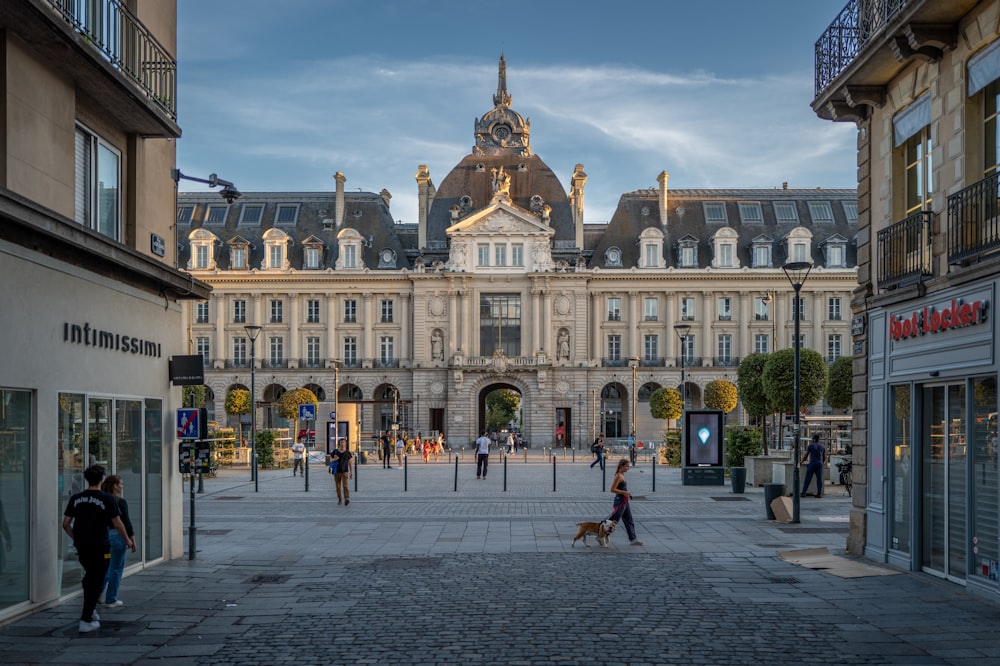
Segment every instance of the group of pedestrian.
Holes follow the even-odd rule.
[[[431,455],[437,463],[445,447],[445,439],[442,433],[424,438],[419,431],[415,437],[409,437],[406,431],[398,430],[395,435],[388,431],[381,434],[379,440],[379,448],[382,458],[383,468],[392,469],[392,463],[394,459],[399,467],[403,467],[404,455],[421,455],[425,463],[430,461]]]
[[[119,475],[106,476],[105,468],[95,464],[84,470],[84,477],[88,485],[86,489],[73,495],[67,503],[62,524],[63,530],[71,537],[84,573],[82,581],[83,595],[83,606],[78,628],[80,633],[89,633],[100,628],[100,616],[96,609],[102,593],[106,588],[104,604],[107,608],[122,607],[124,603],[118,596],[127,550],[136,551],[133,528],[129,516],[127,503],[123,497],[124,481]]]

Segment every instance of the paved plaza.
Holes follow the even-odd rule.
[[[287,470],[261,471],[256,493],[247,468],[224,469],[196,495],[197,558],[173,560],[127,577],[121,591],[125,607],[101,610],[101,630],[82,636],[77,633],[80,597],[0,627],[0,650],[4,664],[731,664],[983,664],[1000,662],[1000,605],[921,573],[846,578],[779,559],[778,552],[818,548],[843,556],[850,502],[840,486],[827,486],[824,498],[802,498],[800,525],[766,521],[762,488],[735,495],[727,486],[683,486],[679,469],[655,467],[645,460],[627,474],[641,546],[630,546],[621,527],[607,546],[571,544],[579,520],[600,520],[610,513],[611,497],[588,456],[557,456],[555,467],[538,453],[509,458],[506,467],[493,457],[486,480],[476,480],[472,455],[455,462],[409,463],[406,469],[382,469],[380,463],[361,465],[349,506],[338,505],[331,478],[320,463],[310,465],[309,490]],[[610,487],[614,459],[603,482]]]

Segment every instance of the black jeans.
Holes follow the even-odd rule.
[[[624,524],[629,540],[633,542],[636,538],[636,534],[633,520],[630,508],[630,503],[623,500],[621,495],[616,495],[614,506],[614,511],[610,518]]]
[[[110,563],[110,545],[77,548],[78,558],[84,572],[82,583],[84,601],[81,616],[81,621],[90,622],[102,591],[106,574]]]
[[[487,469],[489,457],[489,454],[481,454],[477,454],[477,466],[476,470],[477,474],[477,478],[481,476],[485,478],[487,473]]]

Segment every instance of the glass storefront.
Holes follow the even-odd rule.
[[[994,377],[973,379],[973,403],[971,468],[972,514],[970,522],[972,550],[972,575],[996,581],[1000,578],[998,567],[1000,560],[1000,526],[998,519],[1000,504],[998,495],[997,408],[997,383]]]
[[[913,434],[908,424],[911,411],[911,391],[908,385],[892,387],[893,402],[891,406],[893,410],[890,435],[893,448],[892,502],[891,507],[892,519],[890,525],[890,546],[893,550],[909,554],[912,547],[911,541],[912,461],[912,442]]]
[[[30,503],[31,435],[32,393],[28,391],[8,390],[0,389],[0,610],[29,600],[30,563],[30,546],[29,529]]]

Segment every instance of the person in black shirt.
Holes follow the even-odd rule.
[[[84,572],[82,584],[84,600],[79,627],[81,634],[100,629],[99,618],[95,611],[109,565],[110,549],[108,534],[109,525],[113,525],[128,547],[134,549],[134,544],[123,523],[114,497],[99,490],[106,473],[101,465],[92,465],[83,472],[88,485],[87,489],[71,497],[64,512],[62,528],[72,539]]]
[[[335,478],[335,483],[338,500],[338,504],[343,503],[345,506],[350,504],[348,478],[353,478],[351,467],[352,452],[347,449],[347,443],[345,439],[341,438],[338,442],[337,450],[331,455],[331,465]]]

